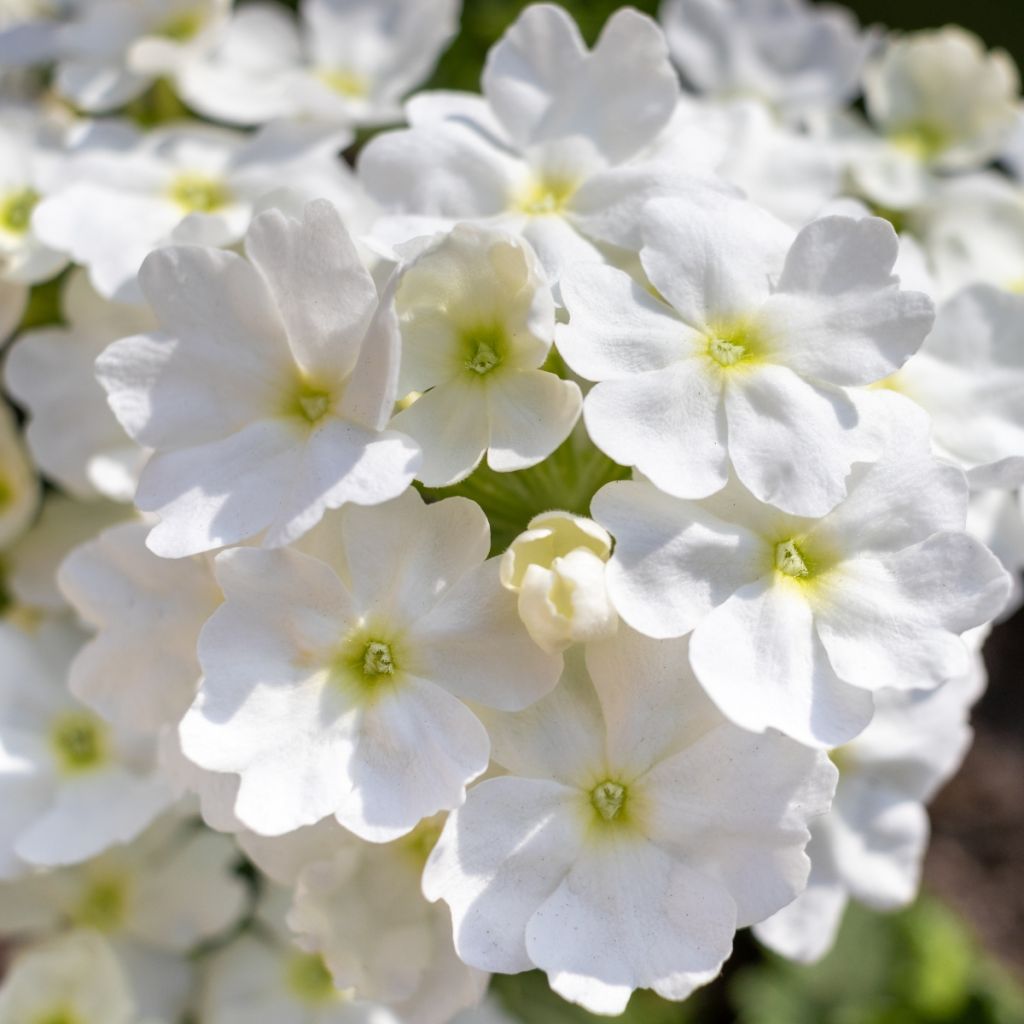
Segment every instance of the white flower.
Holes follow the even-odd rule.
[[[88,0],[75,6],[69,19],[62,24],[52,39],[58,60],[55,79],[56,90],[82,110],[92,113],[110,112],[141,95],[158,77],[174,78],[182,68],[213,44],[230,9],[231,0]]]
[[[298,122],[276,122],[251,137],[207,125],[191,124],[158,129],[143,135],[123,125],[101,123],[87,127],[72,148],[62,172],[67,185],[40,202],[32,221],[40,237],[87,267],[94,286],[101,295],[122,302],[141,302],[136,276],[145,257],[155,248],[176,244],[199,244],[226,247],[239,243],[267,195],[288,187],[298,191],[307,200],[326,198],[343,210],[353,203],[357,188],[336,154],[351,138],[346,132]]]
[[[351,994],[337,989],[320,955],[303,951],[291,944],[282,929],[264,929],[245,933],[203,960],[203,979],[198,996],[198,1020],[203,1024],[400,1024],[399,1020],[385,1008],[353,999]]]
[[[541,370],[555,336],[555,306],[541,266],[525,241],[501,231],[467,224],[458,226],[414,258],[404,271],[395,297],[402,335],[402,355],[398,394],[424,393],[392,420],[392,427],[412,437],[423,449],[423,464],[417,477],[430,487],[450,485],[470,475],[486,454],[489,467],[500,472],[520,470],[541,462],[567,438],[579,417],[583,399],[578,385]]]
[[[46,621],[30,633],[7,623],[0,624],[3,658],[0,673],[0,801],[5,809],[0,822],[0,877],[16,877],[27,872],[28,865],[55,866],[81,863],[115,844],[131,841],[171,803],[171,792],[154,771],[154,745],[146,739],[111,727],[72,699],[64,684],[69,664],[82,641],[78,631],[60,621]]]
[[[1024,347],[1020,344],[1024,319],[1024,295],[1013,295],[984,284],[963,290],[940,308],[934,328],[922,347],[901,370],[884,382],[886,387],[911,399],[930,413],[933,440],[940,452],[968,470],[1024,455]]]
[[[561,659],[540,653],[519,624],[514,597],[499,584],[497,559],[484,562],[490,542],[487,521],[476,505],[458,497],[427,507],[412,490],[394,502],[371,509],[347,508],[318,531],[319,558],[293,550],[234,549],[217,556],[217,576],[227,599],[203,631],[198,652],[206,678],[180,729],[184,754],[203,768],[242,776],[235,811],[244,825],[263,835],[279,835],[331,816],[361,837],[380,843],[409,832],[421,818],[462,803],[466,784],[487,769],[489,745],[486,731],[462,700],[500,708],[521,708],[545,694],[557,681]]]
[[[574,22],[561,7],[536,3],[527,8],[489,53],[482,83],[484,98],[448,93],[422,93],[406,107],[412,129],[384,134],[373,140],[360,155],[359,174],[369,192],[398,217],[383,220],[375,233],[399,241],[448,227],[455,221],[482,219],[524,235],[538,254],[553,284],[566,264],[602,258],[596,240],[630,244],[638,212],[649,195],[719,187],[692,179],[675,167],[644,162],[643,155],[671,119],[679,97],[679,83],[668,58],[664,37],[654,22],[634,10],[622,9],[610,19],[594,49],[589,52]]]
[[[3,555],[2,587],[9,591],[8,598],[30,617],[41,612],[59,613],[67,610],[67,603],[57,586],[57,570],[63,560],[75,547],[96,536],[100,531],[129,516],[130,510],[122,505],[104,501],[86,502],[75,501],[56,492],[48,492],[44,499],[35,522]]]
[[[0,1024],[70,1021],[76,1024],[135,1024],[139,1021],[127,982],[114,954],[100,936],[89,930],[69,933],[44,945],[28,950],[16,958],[0,991]]]
[[[929,834],[928,818],[924,806],[959,767],[973,736],[967,721],[969,705],[977,695],[977,677],[985,672],[978,654],[967,675],[931,692],[883,690],[876,696],[876,716],[863,734],[830,755],[839,769],[839,783],[830,813],[814,823],[808,853],[813,864],[807,890],[772,917],[754,927],[759,940],[781,954],[803,962],[820,959],[831,947],[850,897],[876,910],[893,910],[906,905],[916,897]]]
[[[69,277],[62,294],[63,318],[67,326],[54,326],[24,332],[13,345],[5,365],[4,380],[9,393],[28,413],[26,441],[40,470],[76,498],[87,499],[102,497],[130,503],[147,454],[128,438],[108,407],[105,393],[95,379],[94,363],[98,355],[114,340],[156,327],[149,309],[111,303],[96,295],[83,271],[77,270]]]
[[[40,200],[55,186],[54,173],[59,151],[58,129],[28,107],[0,104],[0,344],[4,341],[16,327],[24,311],[30,286],[55,276],[67,264],[67,255],[42,242],[34,226],[34,213]]]
[[[501,580],[505,587],[517,593],[519,614],[530,635],[541,648],[551,653],[562,651],[574,643],[599,639],[616,631],[618,618],[609,598],[605,581],[605,566],[611,553],[612,541],[607,532],[592,520],[562,512],[549,512],[533,517],[526,532],[516,538],[502,557]]]
[[[741,189],[748,199],[798,229],[819,215],[824,207],[844,190],[845,153],[829,139],[802,133],[778,119],[769,108],[754,100],[739,100],[726,104],[710,104],[683,99],[675,115],[651,151],[652,158],[673,162],[677,167],[691,167],[695,160],[707,159],[718,175]]]
[[[268,3],[236,10],[218,46],[184,68],[178,83],[183,97],[194,109],[215,119],[240,124],[259,124],[281,117],[307,118],[344,125],[373,125],[401,121],[401,98],[426,79],[457,30],[460,0],[305,0],[300,6],[301,28],[282,5]]]
[[[856,467],[847,497],[831,514],[817,520],[789,516],[759,502],[736,483],[701,503],[672,498],[644,482],[609,483],[594,499],[593,516],[615,537],[616,549],[608,568],[608,588],[617,610],[630,625],[654,637],[679,636],[693,629],[690,655],[697,677],[720,709],[738,725],[756,731],[772,726],[809,745],[836,746],[853,738],[868,724],[872,713],[872,692],[886,686],[900,689],[931,688],[967,670],[969,654],[959,634],[998,615],[1009,595],[1009,578],[986,547],[963,533],[967,493],[964,474],[930,456],[926,417],[908,403],[877,395],[888,426],[885,455],[876,463]]]
[[[34,469],[22,442],[13,416],[7,404],[0,399],[0,549],[7,548],[27,530],[35,515],[40,501],[41,491]]]
[[[40,874],[0,888],[0,904],[4,909],[3,933],[20,938],[69,925],[98,931],[111,944],[143,1016],[154,1024],[175,1024],[186,1010],[194,980],[186,957],[199,944],[223,934],[237,923],[247,903],[246,887],[233,871],[239,860],[236,844],[172,815],[161,820],[129,846],[116,847],[81,866]]]
[[[233,871],[239,856],[233,840],[196,828],[194,823],[172,814],[161,819],[129,845],[115,847],[84,864],[39,874],[3,887],[29,894],[36,913],[24,916],[29,927],[6,918],[0,928],[9,937],[67,924],[100,932],[116,947],[126,944],[185,954],[202,942],[229,930],[241,917],[247,897],[245,886]]]
[[[934,320],[932,303],[924,294],[901,291],[892,271],[899,245],[891,226],[879,219],[822,218],[796,233],[751,203],[725,197],[700,204],[665,200],[648,205],[640,261],[658,295],[652,295],[620,270],[595,264],[575,267],[562,279],[562,293],[571,321],[558,332],[558,349],[575,372],[599,383],[587,396],[583,416],[594,443],[618,463],[635,466],[659,488],[677,497],[702,498],[723,488],[731,469],[760,500],[797,515],[823,516],[843,498],[851,465],[872,453],[858,427],[858,412],[842,386],[880,380],[896,370],[917,349]]]
[[[620,1014],[634,988],[652,988],[665,998],[680,1000],[714,977],[729,954],[735,930],[765,917],[792,899],[803,886],[810,865],[804,854],[808,819],[827,810],[836,776],[825,757],[773,733],[757,737],[731,726],[703,696],[687,665],[687,640],[654,642],[623,628],[615,638],[586,647],[586,667],[574,656],[558,689],[533,708],[520,714],[489,717],[496,761],[510,773],[478,784],[448,821],[424,873],[424,893],[450,904],[458,955],[481,969],[514,973],[539,966],[559,994],[597,1013]]]
[[[926,200],[906,213],[906,229],[919,238],[940,297],[950,297],[967,285],[985,283],[1018,293],[1024,293],[1024,187],[995,173],[983,172],[944,180],[931,191]]]
[[[302,223],[273,210],[259,215],[246,237],[247,260],[234,253],[199,247],[172,248],[154,253],[147,260],[139,277],[162,330],[115,343],[98,358],[97,375],[123,428],[140,444],[156,450],[142,474],[136,500],[139,509],[156,512],[160,521],[148,538],[151,549],[164,557],[181,557],[259,536],[267,547],[285,544],[312,528],[327,510],[346,503],[375,504],[395,497],[409,485],[418,468],[419,449],[405,436],[384,430],[395,400],[399,338],[396,317],[388,298],[381,300],[334,208],[325,201],[308,204]]]
[[[754,96],[790,117],[814,113],[845,104],[856,94],[863,63],[874,40],[871,34],[862,35],[854,15],[845,8],[812,4],[801,0],[665,0],[660,15],[674,59],[688,84],[700,93],[721,101]]]
[[[201,556],[176,560],[161,559],[148,550],[145,542],[149,527],[144,522],[131,522],[115,526],[73,550],[61,566],[58,581],[63,594],[85,624],[97,632],[74,657],[69,674],[70,691],[109,721],[126,728],[155,733],[168,724],[175,727],[195,697],[201,673],[195,649],[201,627],[223,600],[208,559]]]
[[[890,144],[924,165],[947,171],[962,171],[985,164],[1000,153],[1014,128],[1020,81],[1013,59],[1003,50],[986,51],[980,38],[955,25],[939,29],[914,33],[892,40],[879,58],[866,68],[864,83],[868,113]]]
[[[286,920],[302,949],[320,955],[338,988],[393,1009],[405,1024],[446,1024],[458,1010],[478,1002],[486,986],[488,976],[464,964],[454,953],[449,916],[444,908],[426,902],[419,888],[424,861],[439,833],[441,823],[429,819],[403,840],[382,847],[368,844],[346,833],[331,819],[279,838],[267,839],[244,833],[238,838],[244,851],[276,882],[293,888],[294,894]]]

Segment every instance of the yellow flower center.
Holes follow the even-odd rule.
[[[321,69],[318,73],[319,79],[332,90],[342,96],[351,99],[360,99],[369,96],[369,87],[365,78],[357,73],[346,69]]]
[[[0,199],[0,229],[11,235],[24,235],[30,227],[32,214],[41,197],[36,191],[30,188],[25,188],[9,193]]]
[[[212,213],[228,205],[231,200],[231,195],[223,183],[215,178],[201,174],[187,173],[177,177],[171,186],[169,193],[171,200],[188,213]]]
[[[797,579],[809,577],[811,573],[804,555],[793,540],[788,540],[777,544],[775,551],[775,567],[782,574]]]
[[[919,122],[889,134],[889,140],[892,145],[918,159],[927,161],[935,158],[948,148],[950,141],[948,130],[939,125],[927,122]]]
[[[534,178],[519,195],[514,204],[517,211],[533,216],[543,216],[561,213],[566,209],[579,187],[579,182],[574,179],[553,175]]]
[[[723,339],[715,337],[709,343],[708,352],[712,359],[721,366],[726,367],[732,366],[747,357],[747,349],[742,345]]]

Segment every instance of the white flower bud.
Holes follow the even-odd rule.
[[[505,587],[519,593],[518,608],[520,616],[533,640],[547,653],[556,653],[576,642],[588,641],[613,634],[619,621],[609,599],[605,581],[605,565],[611,553],[611,536],[591,520],[564,512],[550,512],[534,517],[527,530],[514,541],[501,560],[501,580]]]

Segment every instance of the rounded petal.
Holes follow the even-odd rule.
[[[488,389],[487,396],[490,435],[487,459],[489,467],[498,472],[510,472],[530,467],[542,461],[566,440],[580,416],[583,400],[579,386],[575,382],[563,380],[554,374],[539,370],[524,370],[508,374]]]
[[[650,842],[603,842],[588,847],[556,890],[532,916],[527,927],[526,944],[531,961],[547,973],[554,991],[596,1013],[621,1014],[635,988],[651,988],[664,997],[679,1001],[716,976],[731,952],[736,923],[735,905],[721,883],[680,863]]]
[[[607,485],[593,498],[592,516],[616,538],[616,548],[607,570],[608,590],[618,613],[635,629],[648,636],[660,638],[682,636],[743,585],[761,576],[768,559],[764,540],[743,527],[717,519],[696,504],[675,499],[642,482],[618,482]]]
[[[461,698],[502,710],[514,711],[526,707],[546,694],[557,684],[563,665],[561,656],[544,653],[530,638],[518,615],[516,595],[500,584],[500,559],[494,558],[463,576],[431,611],[416,623],[411,639],[421,660],[419,673]]]
[[[784,366],[763,365],[729,378],[724,394],[730,458],[740,480],[756,498],[795,516],[820,517],[831,511],[846,495],[846,478],[854,461],[867,452],[866,440],[857,433],[858,417],[856,407],[840,389],[814,385]]]
[[[816,589],[814,600],[815,626],[836,674],[849,683],[872,690],[887,687],[903,689],[928,689],[966,673],[970,667],[969,652],[959,635],[999,615],[1010,594],[1010,577],[986,547],[965,534],[943,533],[881,560],[860,557],[844,563],[823,577]]]
[[[775,292],[760,312],[757,322],[770,338],[778,360],[804,377],[844,385],[873,383],[895,372],[922,344],[934,320],[934,306],[926,294],[899,290],[899,279],[891,274],[899,249],[897,236],[889,223],[878,218],[825,217],[811,223],[798,234],[788,255]]]
[[[333,543],[344,547],[345,576],[355,606],[363,612],[369,611],[413,623],[423,618],[452,586],[486,560],[491,536],[486,518],[477,504],[458,496],[427,505],[413,489],[396,499],[371,509],[352,508],[339,520],[332,518],[325,528],[332,530]],[[340,532],[333,534],[333,523],[340,523]]]
[[[515,973],[535,967],[526,949],[526,930],[535,911],[559,885],[576,857],[583,840],[582,818],[576,813],[577,792],[552,781],[507,777],[487,780],[472,789],[465,804],[448,818],[440,839],[429,857],[423,878],[423,891],[429,901],[444,899],[451,909],[455,947],[462,961],[484,970]]]
[[[610,380],[596,385],[587,396],[583,416],[591,439],[606,454],[620,464],[634,466],[662,490],[678,498],[703,498],[721,489],[728,480],[728,462],[726,450],[726,413],[718,380],[696,358],[679,362],[664,370],[646,372],[627,379]]]
[[[559,326],[556,341],[559,352],[575,372],[588,380],[603,381],[628,378],[647,371],[664,371],[678,361],[692,338],[696,342],[701,337],[683,323],[670,307],[652,295],[628,274],[614,267],[598,264],[580,264],[569,269],[560,280],[561,295],[570,317],[568,324]]]
[[[246,253],[260,273],[285,326],[291,351],[303,372],[313,381],[335,382],[344,379],[354,367],[377,304],[377,290],[334,206],[324,199],[306,205],[301,223],[274,209],[260,214],[253,222],[246,237]]]
[[[392,429],[405,433],[419,445],[422,452],[422,463],[416,475],[428,487],[448,486],[468,477],[483,458],[489,441],[487,393],[484,388],[456,379],[439,385],[424,394],[391,421]]]
[[[489,762],[490,742],[486,730],[470,710],[440,687],[428,681],[412,678],[403,680],[399,689],[362,709],[350,756],[337,769],[345,774],[351,787],[335,812],[336,819],[353,833],[371,842],[386,843],[411,831],[423,818],[458,807],[465,801],[466,786],[485,771]]]
[[[736,197],[706,193],[695,199],[655,199],[645,208],[641,262],[652,283],[690,327],[703,331],[721,323],[748,320],[769,297],[772,283],[782,269],[793,235],[791,229],[751,202]]]
[[[841,681],[815,631],[815,612],[797,582],[776,581],[769,576],[741,588],[699,624],[691,640],[690,659],[698,679],[720,710],[737,725],[758,733],[773,727],[811,747],[835,747],[850,740],[868,726],[874,709],[871,694]]]

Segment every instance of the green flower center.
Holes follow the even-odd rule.
[[[606,780],[595,786],[590,795],[591,804],[599,816],[606,822],[613,822],[622,818],[625,813],[628,795],[626,787],[619,783],[611,780]]]
[[[782,574],[797,579],[809,577],[811,573],[804,555],[793,540],[788,540],[777,544],[775,551],[775,568]]]
[[[73,915],[75,922],[81,926],[108,933],[116,930],[124,922],[127,905],[127,893],[124,884],[114,879],[98,880],[88,889]]]
[[[462,344],[465,355],[463,365],[466,370],[480,378],[487,376],[503,364],[507,347],[507,339],[504,329],[499,326],[489,326],[470,330],[463,335]]]
[[[40,194],[30,188],[24,188],[8,194],[0,200],[0,226],[5,232],[15,235],[24,235],[30,227],[32,214],[41,198]]]
[[[299,954],[292,958],[287,966],[286,974],[288,987],[295,997],[305,1004],[316,1005],[332,1001],[341,995],[334,985],[332,977],[321,956],[316,954]]]
[[[362,667],[363,675],[369,677],[392,676],[395,672],[395,665],[391,647],[385,642],[371,640],[366,644],[363,656]]]
[[[73,1010],[66,1008],[58,1008],[51,1010],[45,1011],[42,1015],[33,1019],[31,1024],[82,1024],[81,1018]]]
[[[201,30],[205,22],[202,10],[185,10],[177,13],[170,18],[156,31],[156,35],[178,42],[186,42],[194,38]]]
[[[51,743],[59,767],[65,774],[80,774],[102,766],[108,755],[108,739],[106,727],[99,719],[85,712],[73,712],[62,717],[55,723],[51,732]]]
[[[182,174],[172,183],[169,193],[172,200],[187,213],[212,213],[228,205],[231,199],[230,193],[222,182],[209,176],[198,174]]]

